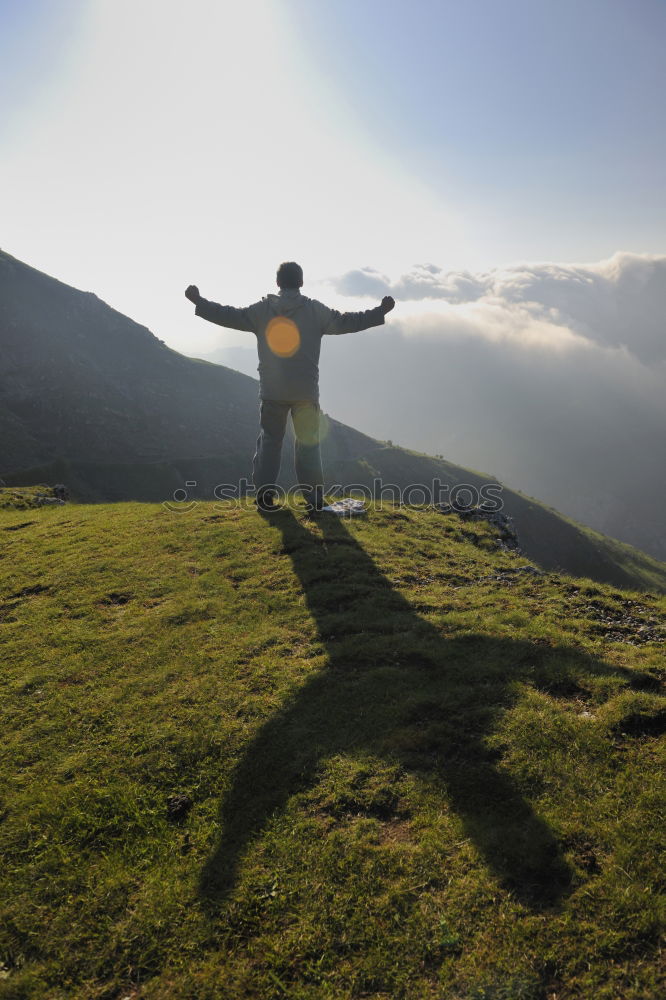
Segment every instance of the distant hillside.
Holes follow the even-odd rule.
[[[0,346],[3,362],[0,378],[0,477],[9,485],[65,482],[75,501],[169,500],[190,481],[189,498],[213,499],[215,486],[250,478],[258,421],[258,381],[222,366],[182,356],[162,342],[147,329],[106,305],[93,294],[77,291],[0,251]],[[504,488],[505,511],[514,518],[523,550],[547,569],[558,569],[628,587],[666,590],[666,566],[629,547],[580,526],[537,501]],[[437,477],[443,485],[497,483],[496,478],[381,442],[329,417],[323,452],[328,483],[372,485],[376,477],[403,490],[412,483],[430,486]],[[295,481],[289,441],[281,481],[286,488]]]
[[[93,294],[78,291],[0,252],[0,343],[4,362],[0,376],[0,475],[8,482],[30,469],[46,469],[45,475],[60,475],[62,469],[76,469],[74,487],[80,499],[164,499],[188,477],[180,474],[179,463],[211,459],[211,484],[249,476],[257,431],[258,381],[221,366],[183,356],[166,345],[145,328],[105,304]],[[377,442],[333,420],[326,448],[328,460],[354,458]]]

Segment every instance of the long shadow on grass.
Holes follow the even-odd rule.
[[[289,554],[329,658],[328,667],[302,686],[288,704],[261,727],[237,767],[221,809],[222,839],[200,876],[200,893],[206,900],[220,902],[234,885],[238,863],[250,843],[293,793],[312,787],[322,762],[334,754],[362,750],[400,762],[405,769],[423,772],[440,783],[442,797],[462,819],[467,833],[499,879],[525,904],[536,909],[556,906],[570,886],[571,874],[552,831],[534,811],[507,774],[497,767],[498,757],[485,744],[485,738],[494,729],[499,713],[513,702],[512,685],[518,680],[551,690],[570,683],[578,672],[619,672],[574,649],[560,649],[477,634],[445,639],[399,594],[338,518],[328,517],[310,530],[287,509],[273,516],[270,523],[283,536],[283,550]],[[392,807],[390,801],[377,807],[388,820]]]

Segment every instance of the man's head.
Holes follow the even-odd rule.
[[[301,266],[294,262],[283,262],[279,267],[277,273],[277,284],[282,289],[299,289],[303,284],[303,272]]]

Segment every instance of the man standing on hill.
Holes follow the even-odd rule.
[[[295,466],[300,488],[306,500],[306,509],[311,513],[321,510],[323,503],[323,476],[320,451],[319,360],[322,336],[355,332],[383,324],[385,315],[396,305],[393,298],[386,295],[379,306],[362,312],[341,313],[301,294],[303,270],[296,262],[281,263],[277,273],[278,294],[270,294],[246,308],[224,306],[204,299],[196,286],[190,285],[184,294],[196,307],[195,314],[218,325],[254,333],[257,338],[260,384],[260,429],[253,461],[253,479],[259,511],[276,510],[276,487],[287,417],[291,412],[295,437]]]

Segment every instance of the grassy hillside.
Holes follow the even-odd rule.
[[[257,397],[255,381],[223,367],[189,359],[169,348],[146,328],[115,310],[90,293],[82,292],[52,278],[0,251],[0,343],[4,360],[0,377],[0,477],[59,459],[106,464],[158,462],[174,455],[198,455],[230,451],[254,439],[254,416],[246,402]]]
[[[121,503],[0,510],[1,768],[0,999],[49,1000],[260,1000],[394,1000],[644,1000],[664,996],[663,938],[664,762],[664,597],[531,569],[526,559],[499,549],[492,528],[423,509],[371,509],[365,519],[310,521],[297,509],[262,518],[251,506],[204,503],[176,514],[157,504]]]
[[[372,486],[375,476],[384,484],[397,483],[403,491],[409,484],[423,484],[431,488],[435,479],[452,488],[468,483],[480,490],[490,484],[501,485],[502,511],[512,518],[517,528],[521,549],[544,569],[564,572],[630,588],[647,589],[654,588],[666,593],[666,564],[627,544],[603,535],[566,517],[544,503],[501,484],[491,475],[457,466],[445,460],[402,448],[377,443],[373,449],[365,447],[362,459],[333,467],[343,482],[354,482]]]
[[[513,519],[518,532],[520,546],[527,556],[544,569],[588,576],[593,580],[618,586],[666,593],[666,565],[626,544],[602,535],[569,519],[535,499],[502,486],[503,511]],[[164,501],[187,493],[188,501],[210,500],[218,483],[239,481],[225,477],[227,457],[218,459],[186,459],[148,465],[121,465],[63,462],[35,469],[27,479],[34,487],[19,485],[0,489],[0,506],[4,495],[29,495],[31,490],[49,491],[56,482],[66,483],[75,499],[98,499],[100,492],[115,501],[126,500],[129,494],[146,500],[158,498]],[[376,476],[385,484],[396,484],[403,492],[408,485],[422,483],[431,488],[434,478],[451,488],[465,482],[479,488],[494,481],[490,477],[455,466],[445,461],[385,445],[368,450],[369,460],[364,458],[335,460],[328,456],[329,483],[359,484],[371,490]],[[9,483],[23,483],[25,474],[6,477]],[[292,485],[286,470],[281,478],[285,489]],[[183,491],[183,485],[190,480],[198,485]]]

